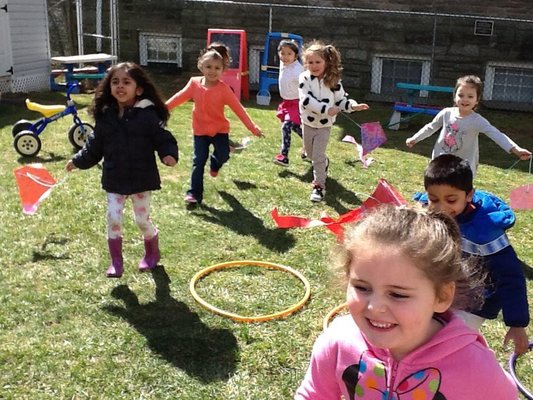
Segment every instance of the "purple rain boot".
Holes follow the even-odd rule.
[[[154,269],[157,265],[160,259],[160,253],[158,243],[158,232],[149,240],[145,239],[144,240],[145,253],[139,264],[138,268],[140,272],[145,272]]]
[[[120,278],[123,273],[123,267],[122,244],[122,239],[123,238],[119,237],[115,239],[108,239],[108,245],[111,258],[111,264],[107,270],[106,275],[110,278]]]

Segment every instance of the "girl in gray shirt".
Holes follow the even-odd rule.
[[[474,111],[481,99],[482,83],[480,77],[470,75],[462,77],[457,80],[454,92],[454,99],[455,107],[445,108],[439,112],[431,122],[427,124],[414,135],[406,140],[406,145],[411,148],[418,142],[430,136],[440,129],[440,133],[432,153],[432,159],[442,154],[453,154],[468,161],[475,176],[479,160],[479,133],[483,133],[508,153],[513,153],[522,160],[528,160],[531,156],[531,152],[519,146],[506,135],[493,126],[490,122]]]

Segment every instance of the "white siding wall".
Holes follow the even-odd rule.
[[[10,36],[8,13],[4,9],[0,9],[0,76],[10,76],[11,74],[9,71],[12,66],[11,39]],[[7,7],[7,0],[0,0],[0,7]]]
[[[8,0],[8,12],[11,40],[11,46],[12,60],[14,72],[11,78],[9,90],[15,92],[38,90],[49,88],[50,56],[48,26],[46,0]],[[0,83],[0,91],[2,91],[2,83]]]

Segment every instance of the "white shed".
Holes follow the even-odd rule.
[[[0,0],[0,92],[24,92],[37,90],[50,89],[50,48],[46,0]]]

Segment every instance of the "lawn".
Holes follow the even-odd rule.
[[[144,247],[128,207],[124,229],[125,275],[116,281],[105,277],[108,255],[105,238],[105,194],[100,187],[100,168],[66,174],[63,167],[74,152],[66,135],[71,122],[64,118],[49,126],[42,135],[43,150],[33,159],[21,159],[12,147],[11,125],[21,118],[36,119],[36,113],[25,110],[21,96],[4,94],[0,106],[0,184],[3,189],[0,234],[3,249],[0,253],[0,399],[290,399],[306,370],[313,341],[320,334],[324,316],[344,299],[343,289],[328,268],[328,257],[336,238],[324,228],[277,230],[270,213],[277,206],[280,213],[318,218],[323,211],[335,217],[359,206],[374,189],[379,178],[386,178],[406,199],[422,187],[422,176],[434,139],[430,138],[409,151],[404,145],[405,139],[428,120],[423,117],[413,120],[408,128],[387,133],[389,141],[371,154],[376,161],[366,170],[356,160],[354,146],[340,141],[346,133],[359,138],[359,127],[343,117],[333,129],[328,152],[331,162],[325,203],[313,204],[308,199],[312,174],[310,164],[299,159],[300,139],[294,138],[289,169],[271,163],[279,148],[279,123],[275,116],[275,97],[269,107],[257,106],[253,100],[243,102],[254,120],[263,128],[265,139],[252,138],[249,148],[233,155],[216,179],[206,175],[204,206],[188,210],[183,202],[191,167],[191,103],[175,108],[168,126],[179,141],[181,160],[174,169],[159,165],[164,188],[154,194],[152,218],[160,230],[162,261],[152,274],[139,274],[136,269]],[[300,271],[311,283],[311,298],[301,310],[283,319],[259,323],[239,323],[215,314],[198,305],[189,292],[189,282],[196,272],[213,264],[236,260],[258,260],[282,264]],[[243,315],[269,314],[291,306],[304,295],[303,285],[290,274],[249,267],[214,272],[197,283],[198,294],[216,306]],[[491,191],[508,201],[511,189],[533,181],[525,160],[514,165],[514,158],[483,137],[476,187]],[[20,165],[41,162],[60,183],[33,216],[23,215],[12,171]],[[533,231],[533,211],[517,211],[517,223],[508,233],[525,268],[529,295],[533,300]],[[524,147],[533,149],[533,114],[483,110],[482,114]],[[505,327],[501,320],[486,322],[482,331],[502,363],[507,364],[510,348],[502,345]],[[381,121],[385,126],[391,113],[390,104],[370,103],[371,111],[349,115],[358,122]],[[533,355],[526,355],[519,360],[518,373],[527,387],[533,391]],[[33,100],[48,104],[63,104],[63,94],[44,92],[27,95]],[[158,81],[168,97],[184,83],[180,80],[158,75]],[[252,135],[231,115],[234,142]],[[74,95],[84,120],[90,121],[85,109],[92,99],[90,94]]]

